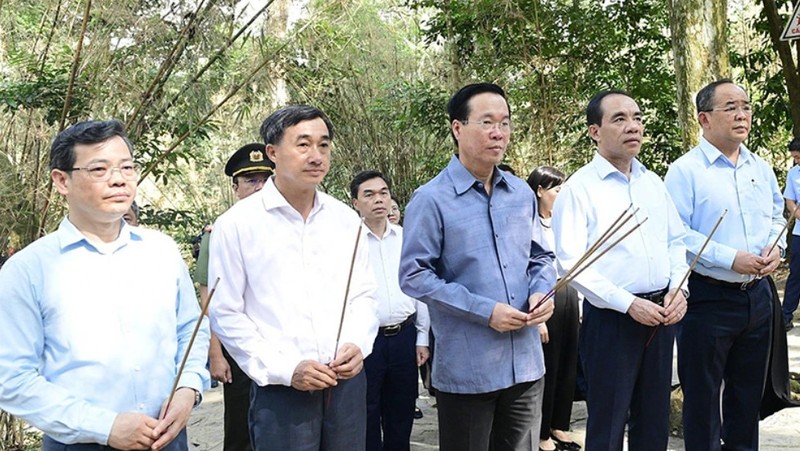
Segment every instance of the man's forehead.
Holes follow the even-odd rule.
[[[293,135],[295,139],[298,139],[312,137],[318,137],[324,139],[330,139],[327,124],[320,118],[315,118],[301,121],[289,127],[285,130],[284,135]]]
[[[750,103],[749,97],[745,90],[739,86],[732,83],[727,83],[719,86],[715,90],[713,98],[716,103],[722,104]]]
[[[486,116],[498,113],[508,115],[508,105],[506,99],[494,92],[482,92],[471,97],[467,103],[470,113],[477,116]]]
[[[603,118],[609,118],[617,116],[629,114],[636,115],[642,115],[641,111],[636,101],[630,97],[622,94],[611,94],[602,99],[600,107],[603,113]]]

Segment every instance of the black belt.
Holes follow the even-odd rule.
[[[645,293],[634,293],[634,296],[650,301],[658,305],[663,306],[665,297],[668,292],[668,288],[663,288],[663,289]]]
[[[378,333],[386,337],[396,336],[403,328],[414,323],[416,318],[416,312],[408,317],[400,323],[393,325],[379,327]]]
[[[689,277],[702,281],[711,285],[718,286],[740,291],[746,291],[754,287],[761,279],[757,278],[750,281],[741,283],[724,281],[700,274],[701,273],[693,272]]]

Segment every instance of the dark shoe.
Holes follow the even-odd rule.
[[[785,327],[785,331],[788,332],[793,329],[794,326],[792,322],[788,322]]]
[[[581,449],[581,446],[575,442],[570,441],[568,442],[559,440],[559,439],[553,436],[551,438],[556,445],[556,450],[567,451],[577,451]]]
[[[416,419],[420,419],[424,417],[423,413],[420,408],[416,407],[415,408],[414,417]]]

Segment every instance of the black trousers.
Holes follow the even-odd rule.
[[[410,449],[410,442],[417,391],[416,340],[416,329],[413,323],[405,327],[395,336],[387,337],[379,333],[375,340],[372,353],[365,359],[364,368],[367,379],[367,435],[366,450],[371,451],[406,451]]]
[[[42,448],[43,451],[114,451],[113,447],[98,444],[86,443],[68,445],[57,441],[46,435],[43,437]],[[188,451],[188,445],[186,429],[183,429],[175,439],[166,446],[163,450],[168,451]]]
[[[288,386],[278,385],[259,386],[253,385],[249,417],[250,421],[251,443],[255,451],[361,451],[365,450],[366,424],[366,374],[362,371],[350,380],[339,380],[337,386],[325,390],[315,391],[300,391]]]
[[[543,378],[537,381],[522,383],[497,391],[479,394],[458,394],[448,393],[437,390],[437,395],[440,451],[529,451],[531,444],[531,431],[539,429],[542,393],[544,384]]]
[[[222,352],[231,369],[232,380],[230,384],[223,384],[224,416],[224,434],[223,451],[251,451],[248,417],[250,398],[250,393],[252,381],[222,346]]]
[[[627,423],[629,450],[665,450],[668,442],[669,424],[669,405],[672,370],[672,361],[675,326],[659,327],[648,347],[647,342],[654,328],[637,323],[628,315],[611,310],[594,307],[590,302],[584,300],[584,316],[580,337],[580,351],[587,387],[587,409],[588,413],[585,451],[621,451],[623,447],[624,431]]]
[[[772,295],[768,282],[764,279],[747,291],[714,285],[696,277],[691,277],[689,284],[691,294],[686,315],[679,325],[678,338],[678,370],[684,395],[683,419],[685,444],[688,451],[703,450],[758,450],[758,426],[759,412],[766,376],[772,317]],[[720,418],[720,398],[722,402],[722,418]],[[721,394],[723,380],[725,389]]]
[[[550,438],[550,429],[569,430],[575,387],[577,370],[579,325],[580,318],[578,292],[573,288],[568,286],[556,292],[555,301],[556,307],[552,316],[546,323],[549,335],[549,342],[543,345],[544,356],[546,371],[542,407],[542,417],[539,437],[542,441]]]

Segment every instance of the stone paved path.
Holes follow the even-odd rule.
[[[222,451],[222,392],[220,387],[205,394],[203,404],[194,412],[189,424],[189,439],[193,449],[201,451]],[[765,451],[800,450],[800,408],[786,409],[760,422],[760,450]],[[436,418],[436,410],[433,406],[435,399],[423,396],[418,401],[418,406],[423,410],[424,419],[416,420],[412,434],[412,451],[437,450],[438,440]],[[574,403],[572,424],[573,436],[582,445],[585,434],[586,416],[585,404],[581,402]],[[800,327],[797,327],[788,333],[789,345],[790,369],[794,372],[800,372]],[[672,451],[684,451],[683,440],[675,437],[671,437],[668,449]],[[419,393],[426,393],[422,389]]]

